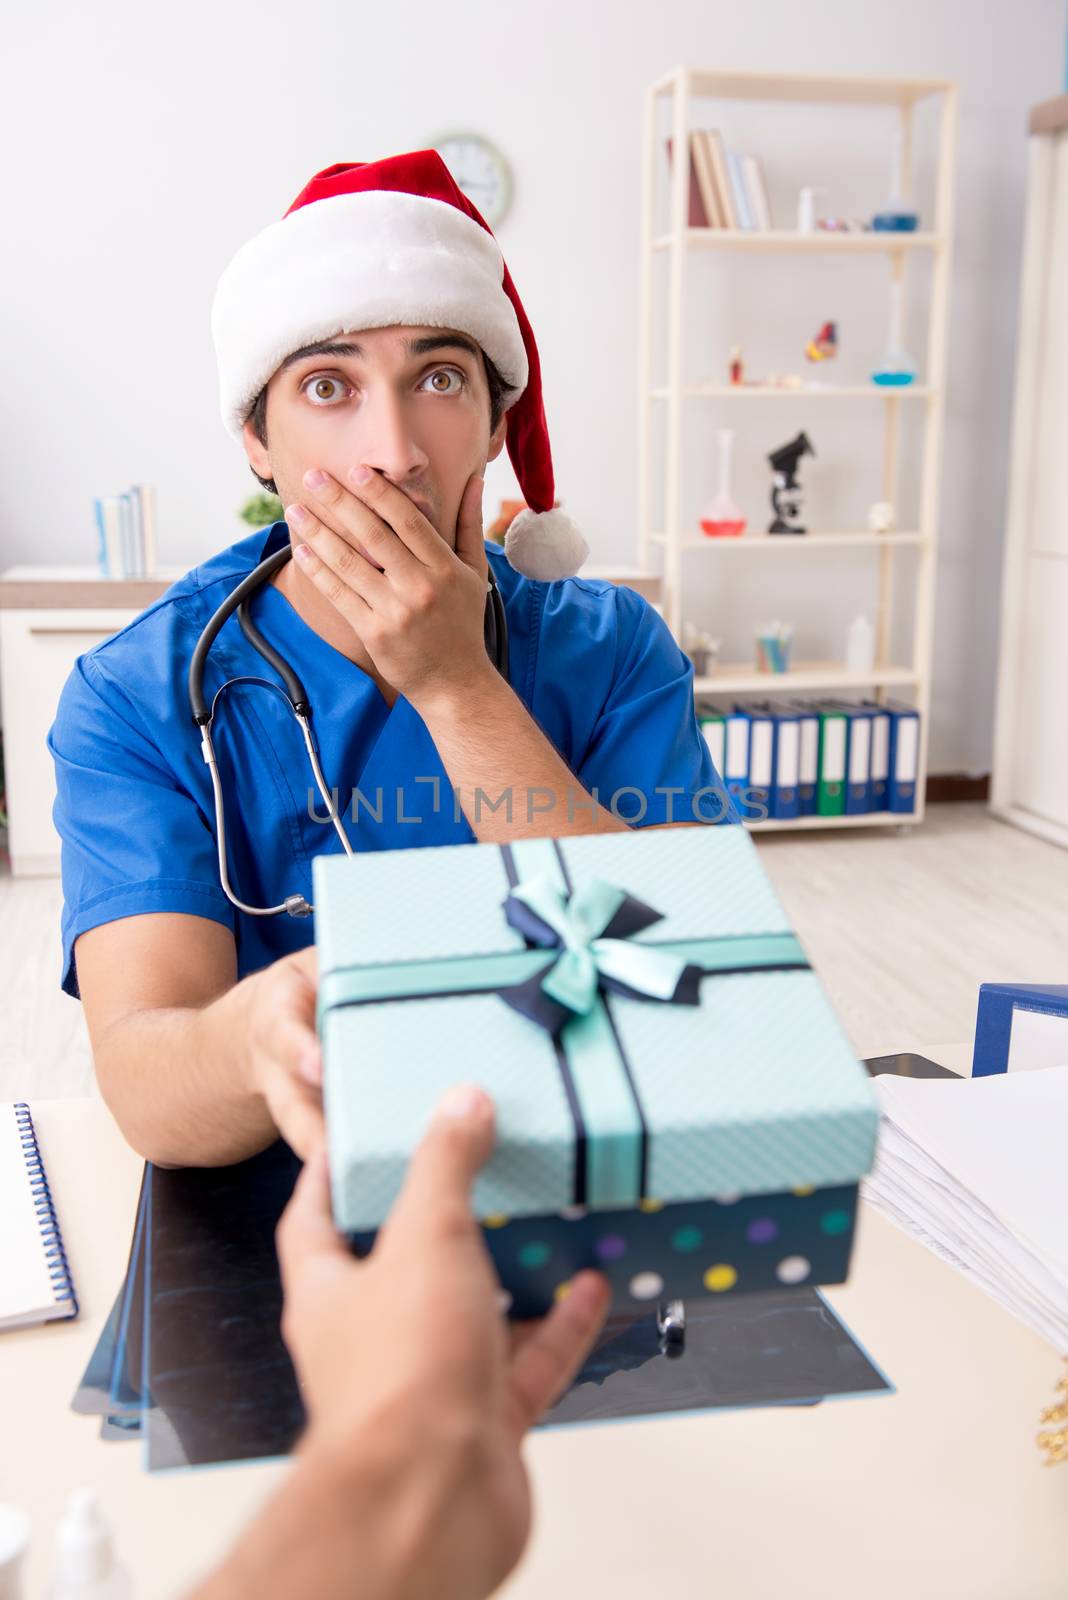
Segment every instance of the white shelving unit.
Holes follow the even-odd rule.
[[[638,562],[642,571],[661,571],[663,613],[677,640],[682,632],[683,558],[736,562],[757,551],[768,561],[774,552],[794,564],[814,549],[861,548],[878,560],[875,668],[863,678],[835,662],[797,662],[787,674],[762,674],[746,664],[718,664],[715,673],[694,679],[695,694],[711,696],[867,689],[880,701],[889,689],[907,689],[921,714],[915,811],[747,823],[753,829],[807,828],[908,823],[922,821],[927,771],[931,666],[951,250],[957,88],[948,81],[864,77],[737,73],[679,68],[647,90],[643,134]],[[923,383],[888,389],[875,384],[798,387],[682,383],[687,269],[690,252],[712,250],[732,259],[751,253],[782,252],[786,266],[791,256],[817,254],[888,258],[903,299],[906,260],[916,257],[929,260],[932,274]],[[695,123],[695,102],[733,100],[795,102],[850,108],[874,106],[897,108],[901,123],[900,195],[910,196],[915,106],[930,95],[940,97],[933,231],[906,234],[726,230],[688,227],[690,126],[708,124],[703,107]],[[902,407],[923,407],[923,449],[917,530],[887,533],[822,530],[798,537],[748,533],[736,538],[706,538],[683,526],[681,511],[682,407],[690,399],[749,405],[801,398],[811,403],[869,400],[883,430],[882,499],[896,501]],[[895,551],[915,549],[911,661],[889,661]],[[653,385],[653,265],[660,251],[669,253],[667,385]],[[672,165],[670,195],[671,231],[656,234],[656,176],[663,149],[659,110],[668,100],[674,151],[683,153]],[[657,516],[650,505],[654,408],[666,404],[665,505]]]

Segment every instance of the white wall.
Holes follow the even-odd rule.
[[[988,770],[1028,106],[1061,89],[1064,0],[827,0],[801,7],[789,0],[542,1],[537,6],[487,0],[385,7],[328,0],[186,3],[170,12],[120,0],[60,5],[43,0],[6,24],[4,94],[0,103],[4,286],[0,301],[0,561],[93,561],[92,498],[142,479],[159,487],[162,562],[189,565],[244,533],[235,508],[258,486],[219,419],[208,311],[217,277],[235,248],[283,212],[313,172],[338,160],[369,160],[429,144],[446,129],[472,127],[494,138],[513,165],[517,198],[498,236],[539,343],[559,496],[589,535],[595,561],[634,560],[640,129],[643,86],[678,64],[954,77],[961,87],[957,225],[931,751],[932,770]],[[883,298],[856,274],[773,285],[694,275],[693,370],[721,371],[722,344],[703,342],[702,313],[744,312],[747,347],[787,369],[824,316],[843,322],[843,362],[860,371],[883,337]],[[723,120],[728,136],[762,150],[780,206],[802,181],[832,183],[832,209],[871,209],[882,197],[888,147],[882,125],[842,144],[839,126],[802,134],[780,116],[755,124]],[[802,424],[816,437],[819,460],[807,465],[813,522],[856,517],[878,492],[862,465],[867,444],[848,417],[786,406],[760,418],[740,453],[751,518],[764,516],[762,454]],[[714,627],[735,602],[798,619],[803,654],[839,654],[840,622],[864,593],[865,569],[807,566],[785,595],[771,580],[770,557],[749,558],[766,575],[723,597],[694,586],[694,618]],[[710,490],[712,411],[694,419],[696,471],[685,507],[694,516]],[[490,470],[485,505],[518,492],[505,455]]]

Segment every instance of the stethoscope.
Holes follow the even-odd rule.
[[[272,690],[286,700],[300,728],[314,780],[347,855],[354,854],[321,769],[310,725],[312,709],[303,684],[290,665],[259,631],[248,612],[249,599],[292,556],[289,544],[264,559],[234,588],[208,621],[195,646],[188,673],[188,692],[194,723],[200,728],[202,755],[212,777],[220,881],[225,894],[236,908],[250,915],[265,916],[284,912],[293,917],[307,917],[315,909],[301,893],[290,894],[277,906],[259,907],[246,904],[233,893],[229,880],[226,856],[223,791],[210,731],[220,696],[237,683],[255,683]],[[248,641],[280,676],[285,689],[268,679],[249,674],[229,679],[216,691],[209,710],[204,693],[205,662],[219,631],[236,609],[241,628]],[[498,671],[508,681],[508,630],[504,606],[491,565],[484,623],[486,650]]]

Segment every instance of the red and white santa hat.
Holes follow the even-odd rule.
[[[575,574],[590,553],[585,539],[568,516],[554,506],[554,477],[542,396],[539,356],[531,329],[499,247],[487,223],[457,185],[438,152],[426,149],[367,163],[339,163],[314,175],[284,214],[239,249],[219,279],[210,318],[219,371],[221,415],[228,430],[237,440],[257,395],[289,353],[342,332],[396,325],[443,327],[465,332],[478,342],[516,392],[505,396],[507,448],[527,507],[510,524],[503,543],[510,565],[530,577],[547,581]]]

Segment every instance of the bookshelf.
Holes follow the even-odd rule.
[[[661,576],[663,614],[676,639],[681,641],[684,570],[698,560],[718,563],[781,558],[792,575],[812,551],[858,550],[876,566],[875,667],[865,675],[849,672],[841,661],[796,661],[786,674],[760,673],[753,664],[718,663],[714,672],[694,679],[695,695],[708,699],[861,690],[882,703],[891,691],[903,691],[920,712],[915,811],[747,822],[753,830],[889,825],[900,827],[923,819],[928,755],[932,648],[951,254],[957,99],[955,84],[942,80],[731,72],[680,67],[646,89],[643,127],[638,495],[638,565]],[[927,263],[931,274],[925,349],[918,364],[925,381],[897,389],[868,384],[791,386],[683,383],[688,261],[697,253],[719,252],[725,267],[754,254],[782,256],[784,269],[799,256],[853,257],[879,262],[904,300],[906,262],[911,259]],[[842,114],[867,106],[895,107],[900,120],[900,194],[907,201],[911,188],[915,109],[932,96],[937,98],[934,207],[930,230],[902,233],[724,229],[689,226],[689,133],[711,121],[709,101],[791,102],[842,108]],[[689,402],[706,407],[711,435],[717,426],[743,426],[753,409],[786,400],[817,404],[833,419],[836,400],[882,429],[882,478],[876,498],[897,502],[903,412],[919,408],[922,428],[918,528],[881,534],[855,529],[820,529],[799,537],[748,532],[737,538],[708,538],[682,520],[682,430],[684,407]],[[915,552],[910,566],[911,654],[905,661],[889,659],[896,553]],[[667,384],[654,387],[654,264],[665,252],[668,259]],[[671,163],[668,192],[671,228],[657,232],[657,177],[664,162],[664,105],[677,158]],[[657,511],[650,502],[656,407],[666,408],[663,507]],[[715,628],[715,614],[695,618],[702,628]],[[737,329],[736,342],[745,345],[745,329]],[[708,351],[709,364],[723,356]]]

